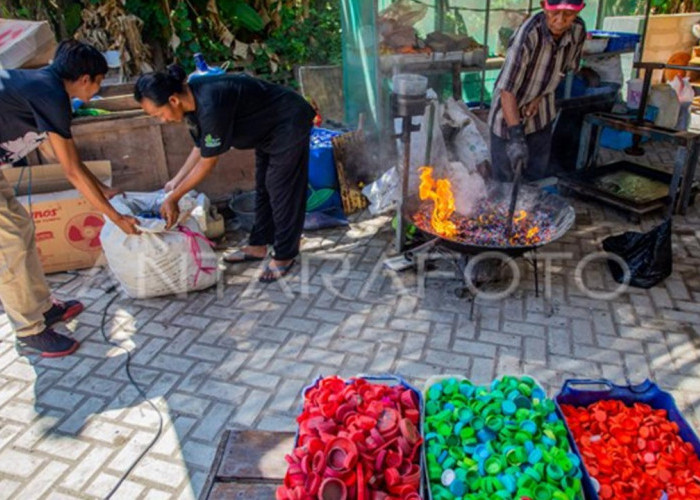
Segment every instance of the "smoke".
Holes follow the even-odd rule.
[[[449,166],[447,176],[451,183],[455,200],[455,209],[458,214],[467,217],[471,216],[478,208],[485,198],[487,193],[485,180],[475,171],[470,171],[464,165],[459,162],[452,162]]]

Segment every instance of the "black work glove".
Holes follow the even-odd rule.
[[[520,124],[507,128],[508,140],[506,144],[506,153],[511,163],[511,167],[514,172],[519,162],[522,162],[522,168],[525,169],[528,161],[528,147],[525,139],[524,126]]]

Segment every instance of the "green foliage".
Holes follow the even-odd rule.
[[[296,66],[306,64],[341,64],[341,41],[340,4],[339,0],[311,0],[306,13],[300,0],[267,0],[263,3],[269,15],[276,13],[279,17],[279,26],[273,22],[267,23],[253,5],[257,4],[249,0],[216,0],[220,23],[207,10],[208,0],[124,0],[125,11],[138,17],[144,22],[142,35],[145,42],[160,47],[166,60],[176,59],[188,72],[194,69],[193,54],[200,51],[210,64],[222,64],[233,59],[232,48],[221,42],[221,34],[227,29],[236,39],[253,45],[253,58],[243,69],[269,80],[293,85],[293,71]],[[59,38],[74,34],[82,22],[81,11],[87,5],[99,5],[105,0],[0,0],[0,15],[13,18],[38,19],[49,17]]]
[[[239,26],[249,31],[258,32],[264,28],[264,22],[261,16],[250,6],[242,0],[224,1],[218,1],[218,6],[221,15],[235,26]]]
[[[282,4],[280,10],[281,26],[269,34],[266,43],[266,48],[257,54],[252,69],[265,78],[282,83],[293,84],[293,71],[295,66],[308,64],[327,65],[340,64],[342,59],[340,13],[338,0],[320,1],[309,8],[308,16],[304,16],[300,6],[292,7]],[[279,66],[277,71],[265,70],[273,58],[273,54],[279,58]]]
[[[127,12],[131,13],[139,17],[144,23],[143,35],[144,39],[151,41],[165,42],[168,38],[169,22],[162,2],[150,0],[126,0],[124,5]]]

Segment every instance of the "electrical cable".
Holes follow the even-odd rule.
[[[155,404],[148,398],[146,392],[141,388],[133,377],[130,370],[131,356],[131,352],[127,349],[119,344],[110,340],[107,335],[105,328],[108,311],[120,294],[116,293],[107,303],[103,311],[101,322],[101,332],[105,342],[126,352],[127,357],[124,365],[127,376],[130,383],[137,391],[144,401],[149,404],[158,415],[158,429],[153,439],[121,477],[109,493],[106,495],[105,500],[110,499],[116,492],[132,471],[136,466],[151,449],[160,437],[162,433],[164,422],[162,414]],[[116,292],[116,284],[106,290],[105,294]]]

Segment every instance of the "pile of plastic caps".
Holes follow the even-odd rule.
[[[310,148],[332,148],[332,139],[342,133],[330,130],[316,127],[314,127],[311,132],[310,141]]]
[[[425,428],[426,463],[433,500],[442,500],[468,498],[472,500],[517,499],[573,500],[581,497],[581,482],[582,472],[579,458],[570,449],[567,430],[563,421],[557,415],[555,405],[531,377],[507,377],[494,381],[489,387],[475,386],[469,381],[450,377],[432,385],[427,390]]]
[[[681,500],[700,499],[700,461],[692,445],[680,438],[678,425],[668,419],[666,409],[652,409],[648,404],[638,403],[628,406],[617,400],[604,400],[585,407],[562,405],[562,410],[573,435],[589,475],[599,483],[598,496],[602,499],[623,498],[627,500],[658,499]]]
[[[421,469],[420,464],[422,438],[419,431],[420,411],[420,400],[417,392],[402,385],[389,386],[370,382],[360,378],[345,380],[334,376],[322,379],[305,393],[303,411],[297,419],[299,426],[297,445],[293,452],[285,457],[289,465],[283,484],[276,492],[276,500],[350,500],[420,500]]]

